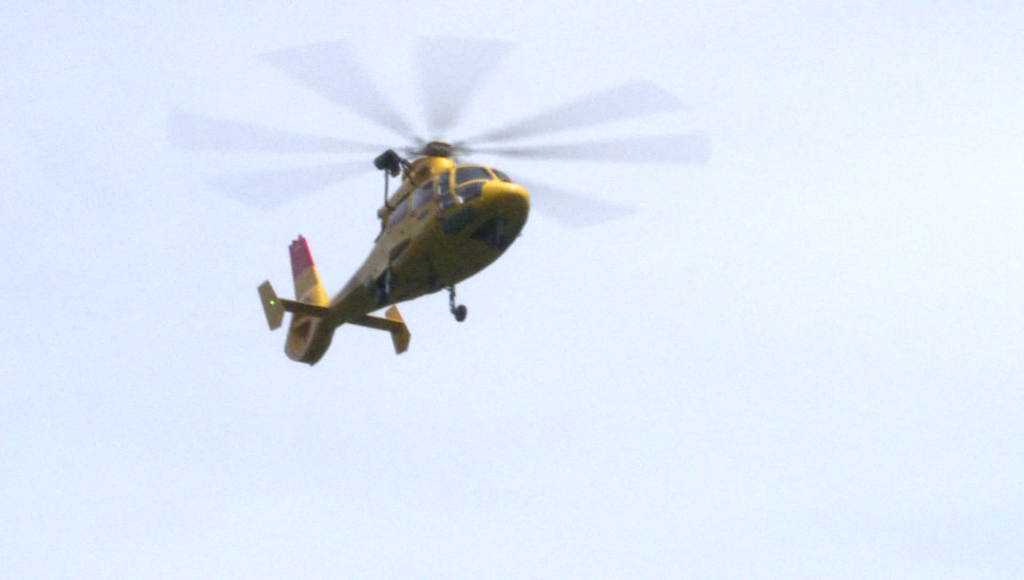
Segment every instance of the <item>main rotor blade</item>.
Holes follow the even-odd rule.
[[[421,38],[418,48],[420,83],[428,123],[433,137],[440,137],[458,122],[469,99],[478,88],[486,74],[491,72],[512,47],[511,43],[501,41],[452,37]]]
[[[635,212],[635,208],[617,205],[558,189],[532,181],[516,180],[526,188],[530,195],[532,209],[569,227],[586,227],[625,217]]]
[[[372,164],[365,161],[358,161],[286,170],[252,172],[212,176],[207,180],[211,186],[232,198],[263,209],[271,209],[298,198],[323,189],[334,183],[355,177],[372,170]]]
[[[581,128],[618,120],[683,109],[683,104],[672,95],[652,83],[639,80],[609,89],[593,93],[573,102],[553,108],[498,129],[467,139],[469,143],[498,142],[536,136],[574,128]]]
[[[414,139],[414,133],[409,122],[383,96],[364,72],[346,43],[338,40],[294,47],[263,54],[259,58],[275,67],[288,76],[302,83],[326,98],[379,125],[389,129],[408,139]]]
[[[657,136],[646,136],[598,142],[545,146],[503,147],[493,148],[473,148],[472,152],[511,157],[564,160],[622,162],[693,163],[699,164],[707,162],[710,157],[710,138],[705,134],[699,133]]]
[[[249,123],[174,110],[168,116],[167,135],[171,144],[181,149],[199,151],[234,151],[280,153],[330,152],[346,152],[381,151],[386,147],[264,127]]]

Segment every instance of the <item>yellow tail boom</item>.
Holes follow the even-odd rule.
[[[289,312],[293,314],[285,347],[286,354],[294,360],[313,364],[318,361],[329,345],[335,326],[345,322],[361,326],[389,331],[397,355],[408,350],[411,335],[397,307],[393,305],[387,310],[383,318],[365,314],[349,320],[331,320],[330,302],[314,264],[305,238],[300,236],[289,247],[297,301],[278,297],[269,280],[259,285],[258,291],[269,328],[275,330],[282,326],[284,313]]]

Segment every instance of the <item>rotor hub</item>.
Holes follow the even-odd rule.
[[[424,146],[422,151],[423,155],[431,157],[436,157],[451,158],[453,153],[453,146],[449,143],[442,141],[431,141]]]

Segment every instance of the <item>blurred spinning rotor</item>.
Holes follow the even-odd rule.
[[[461,161],[477,153],[510,158],[640,163],[705,163],[710,155],[710,141],[705,133],[680,133],[554,145],[515,145],[516,141],[622,120],[681,110],[683,106],[674,96],[646,81],[631,81],[546,110],[516,122],[460,140],[450,141],[450,156]],[[421,137],[410,122],[381,94],[357,61],[346,42],[336,41],[294,47],[263,54],[260,58],[294,80],[357,115],[402,137],[408,145],[397,148],[409,156],[420,156],[438,141]],[[458,125],[469,99],[476,93],[485,77],[508,53],[512,44],[498,41],[445,37],[420,39],[417,52],[420,88],[429,134],[443,136]],[[185,150],[202,151],[281,153],[378,154],[389,146],[268,128],[254,124],[174,110],[168,120],[168,135],[172,144]],[[370,160],[364,159],[294,169],[218,175],[209,179],[210,185],[232,197],[257,206],[272,207],[374,169]],[[530,191],[533,208],[568,225],[589,225],[624,215],[632,210],[516,177]]]

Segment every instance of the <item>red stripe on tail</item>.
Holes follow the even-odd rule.
[[[289,248],[292,268],[294,278],[298,278],[305,271],[314,266],[314,264],[306,239],[301,234],[297,239],[293,241]]]

